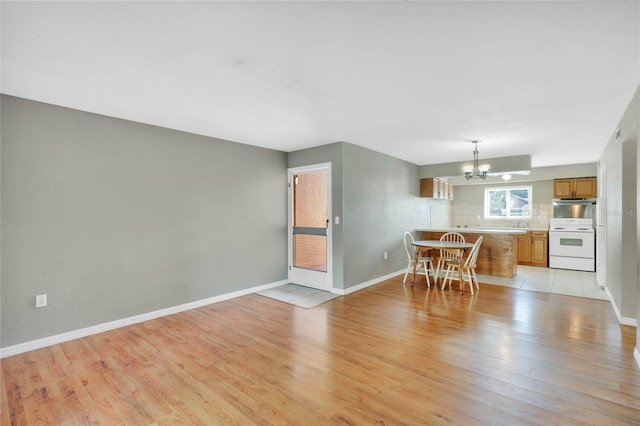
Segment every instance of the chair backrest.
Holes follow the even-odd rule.
[[[412,243],[415,241],[413,235],[410,231],[405,231],[403,236],[405,249],[406,251],[408,261],[409,260],[413,260],[413,248]]]
[[[475,268],[475,266],[480,247],[481,244],[484,236],[480,236],[474,244],[464,264],[465,267],[471,267]]]
[[[465,239],[463,235],[459,233],[455,232],[450,232],[443,234],[440,239],[440,241],[455,242],[465,242]]]
[[[449,232],[441,235],[440,241],[447,242],[465,242],[465,238],[462,234],[455,232]],[[440,257],[446,259],[451,259],[456,258],[458,254],[458,250],[452,250],[440,249]]]

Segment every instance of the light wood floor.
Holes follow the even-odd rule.
[[[306,310],[252,294],[206,307],[26,353],[2,360],[1,424],[95,424],[116,425],[159,424],[246,425],[257,424],[330,425],[407,424],[602,425],[640,424],[640,371],[633,358],[635,328],[618,324],[609,302],[488,285],[484,285],[476,295],[460,295],[457,287],[446,291],[401,285],[402,276]]]

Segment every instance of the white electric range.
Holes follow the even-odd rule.
[[[550,218],[549,239],[549,267],[554,268],[587,271],[595,271],[595,233],[592,219],[572,218]]]

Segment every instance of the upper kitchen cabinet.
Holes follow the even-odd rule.
[[[596,177],[585,177],[581,178],[553,179],[553,199],[570,198],[596,198],[597,194],[596,183]]]
[[[420,196],[423,197],[436,198],[440,198],[440,180],[436,178],[422,178],[420,181]]]
[[[446,181],[442,179],[436,178],[422,178],[420,181],[420,196],[424,197],[449,200],[453,200],[453,185]]]

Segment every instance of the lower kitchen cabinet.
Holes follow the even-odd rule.
[[[517,248],[518,252],[517,261],[519,265],[525,265],[543,267],[548,267],[548,232],[544,231],[528,231],[527,234],[519,235],[517,237]]]
[[[528,231],[527,234],[517,236],[517,262],[520,266],[520,264],[529,264],[531,261],[531,238]]]

